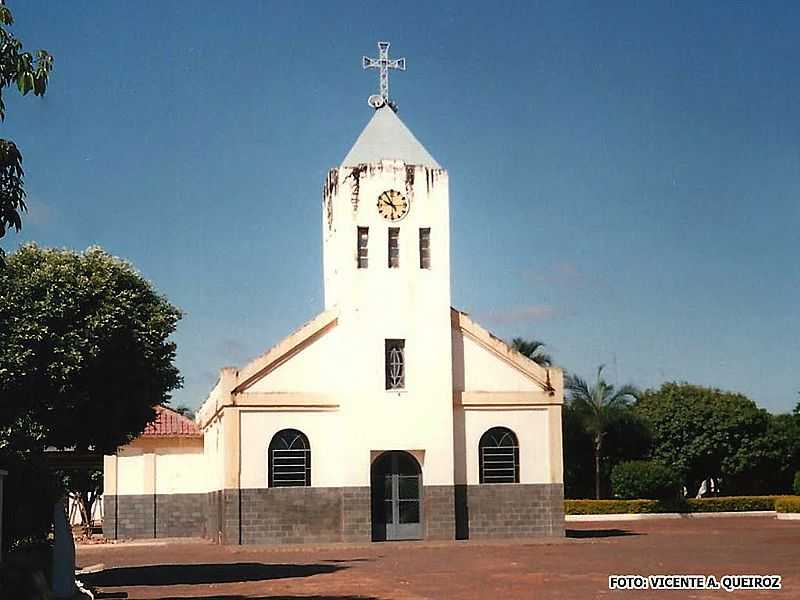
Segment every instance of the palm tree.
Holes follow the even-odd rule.
[[[564,387],[569,391],[571,404],[581,416],[586,431],[592,436],[593,443],[595,470],[595,491],[596,499],[600,499],[600,465],[603,441],[607,431],[609,423],[617,412],[629,406],[630,402],[639,397],[639,390],[631,385],[625,385],[619,388],[609,384],[602,378],[603,364],[597,370],[596,382],[590,387],[582,378],[572,374],[567,374]]]
[[[552,366],[552,359],[550,355],[541,351],[546,344],[537,340],[527,340],[517,337],[512,340],[512,348],[535,362],[542,367],[548,367]]]

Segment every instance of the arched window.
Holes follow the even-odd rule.
[[[485,432],[479,441],[479,469],[480,483],[519,483],[519,448],[516,435],[509,429],[502,427],[495,427]]]
[[[275,434],[271,441],[268,451],[268,487],[311,486],[311,453],[309,441],[305,434],[295,429],[284,429]]]

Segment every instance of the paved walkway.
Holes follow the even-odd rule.
[[[217,546],[206,543],[128,544],[84,546],[77,549],[80,567],[104,562],[105,570],[89,575],[89,583],[101,589],[100,598],[160,599],[213,598],[224,600],[322,600],[521,599],[664,598],[718,599],[723,598],[800,598],[800,522],[755,518],[724,518],[703,520],[596,523],[570,523],[568,540],[526,540],[507,542],[391,543],[288,548]],[[737,592],[732,596],[722,590],[670,592],[608,590],[608,574],[678,574],[724,575],[731,574],[775,574],[783,576],[783,591]]]

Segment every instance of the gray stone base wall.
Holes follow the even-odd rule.
[[[176,494],[164,495],[158,494],[155,500],[155,534],[156,538],[165,537],[203,537],[205,533],[205,512],[206,494]]]
[[[221,516],[221,507],[222,491],[215,491],[206,494],[205,519],[205,536],[215,542],[220,542],[222,534],[220,514]]]
[[[456,526],[455,513],[455,495],[453,486],[424,486],[423,507],[423,512],[425,524],[425,538],[435,540],[450,540],[455,539]]]
[[[313,487],[218,490],[207,494],[140,495],[104,496],[104,535],[110,539],[169,537],[205,537],[226,544],[288,544],[342,542],[367,542],[372,540],[370,487],[321,488]],[[425,539],[477,539],[564,535],[563,488],[562,484],[482,484],[484,485],[425,486],[422,510]]]
[[[102,526],[103,534],[106,539],[117,539],[117,524],[116,520],[117,502],[117,496],[103,495],[103,517]]]
[[[241,544],[242,542],[240,526],[241,526],[241,499],[242,491],[234,489],[227,489],[222,492],[222,511],[221,515],[222,523],[222,543],[229,544]]]
[[[287,487],[281,488],[249,489],[241,490],[241,544],[284,544],[369,541],[371,537],[370,522],[370,488],[340,488]]]
[[[564,536],[563,484],[483,484],[478,485],[457,486],[456,495],[457,501],[456,512],[459,517],[458,529],[458,537],[474,539],[522,537],[533,536]]]
[[[349,488],[340,488],[342,501],[341,507],[342,513],[341,542],[361,542],[370,541],[372,536],[371,517],[371,495],[369,487],[351,487]]]
[[[205,502],[206,494],[185,494],[157,495],[138,495],[104,496],[104,519],[103,528],[105,537],[111,539],[140,539],[162,537],[201,537],[206,534],[205,523]]]
[[[116,496],[116,539],[130,538],[134,539],[151,538],[155,537],[155,499],[153,494],[147,495],[126,495]]]

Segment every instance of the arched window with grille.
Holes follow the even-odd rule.
[[[306,435],[296,429],[284,429],[275,434],[270,443],[268,451],[268,487],[274,487],[311,486],[311,453],[309,441]]]
[[[517,438],[513,431],[504,427],[495,427],[485,432],[479,442],[479,475],[481,484],[502,483],[519,483],[519,448]]]

